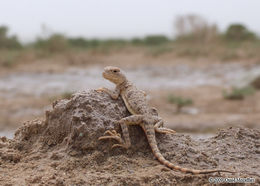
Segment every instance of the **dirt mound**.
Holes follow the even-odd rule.
[[[16,131],[15,138],[11,140],[4,137],[0,138],[0,185],[28,185],[33,184],[50,185],[153,185],[197,184],[209,184],[208,177],[219,177],[219,174],[201,175],[191,175],[173,171],[160,164],[153,156],[143,132],[139,126],[130,126],[130,134],[132,146],[129,150],[109,148],[116,142],[112,141],[98,141],[97,139],[102,136],[105,130],[112,129],[121,130],[114,122],[129,115],[121,99],[113,101],[107,94],[91,91],[75,93],[69,100],[61,100],[53,103],[53,109],[47,112],[45,121],[37,120],[31,121],[26,123]],[[201,140],[194,140],[187,135],[182,134],[170,135],[157,134],[158,145],[165,158],[183,167],[202,169],[210,169],[217,168],[233,170],[239,172],[233,175],[221,173],[221,177],[254,177],[259,184],[260,164],[260,131],[243,128],[230,128],[221,131],[213,138]]]
[[[81,92],[75,94],[69,99],[60,100],[53,103],[53,109],[50,111],[46,111],[46,118],[44,122],[35,121],[27,123],[15,132],[15,139],[21,141],[31,141],[29,148],[34,148],[32,144],[40,145],[43,149],[47,148],[59,149],[61,148],[67,152],[80,153],[85,153],[91,150],[100,150],[106,146],[101,144],[97,140],[99,136],[103,135],[104,131],[110,129],[114,129],[114,122],[127,115],[127,111],[123,104],[122,100],[116,101],[112,100],[109,96],[103,93],[96,93],[95,91]]]

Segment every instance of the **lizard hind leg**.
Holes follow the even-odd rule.
[[[161,120],[155,124],[154,127],[155,131],[159,133],[168,134],[174,134],[177,132],[171,129],[162,127],[163,125],[163,120]]]
[[[120,124],[124,139],[124,141],[121,137],[122,141],[119,141],[119,144],[114,144],[112,147],[112,149],[117,147],[121,147],[127,149],[131,146],[131,142],[130,140],[128,128],[126,124],[122,123]]]
[[[100,137],[99,140],[113,139],[117,141],[118,143],[119,144],[114,144],[112,147],[112,149],[117,147],[121,147],[127,149],[131,146],[131,142],[130,140],[128,128],[126,124],[119,121],[119,122],[116,123],[120,123],[120,124],[124,139],[122,139],[121,135],[114,130],[108,130],[105,132],[105,136]]]
[[[129,134],[128,127],[127,125],[139,125],[141,121],[142,121],[144,117],[141,115],[131,115],[133,116],[126,117],[116,122],[118,124],[120,124],[123,135],[124,141],[120,136],[121,140],[116,140],[120,143],[112,145],[112,148],[121,147],[126,149],[130,148],[131,144],[131,142]],[[107,135],[106,138],[107,140]]]
[[[143,121],[144,117],[143,115],[134,115],[127,117],[123,118],[120,120],[116,122],[116,124],[120,124],[122,130],[124,141],[121,136],[121,135],[114,130],[111,131],[109,130],[105,132],[105,136],[100,137],[99,140],[113,139],[117,141],[119,143],[113,145],[112,148],[121,147],[127,149],[131,146],[131,142],[130,140],[129,133],[127,125],[138,125]]]
[[[159,133],[166,134],[174,134],[177,132],[173,130],[168,128],[155,128],[155,131]]]

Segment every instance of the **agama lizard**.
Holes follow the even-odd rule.
[[[100,88],[96,90],[100,92],[105,92],[110,95],[112,99],[118,99],[119,96],[121,96],[128,110],[132,115],[128,117],[123,118],[116,122],[121,125],[122,133],[123,131],[124,140],[122,139],[120,134],[119,134],[114,130],[111,131],[109,130],[105,132],[106,135],[99,138],[99,140],[109,139],[113,139],[117,140],[120,144],[114,144],[111,148],[118,147],[122,147],[128,149],[131,145],[128,129],[127,125],[137,125],[141,126],[145,133],[149,144],[155,157],[159,160],[159,162],[168,167],[175,170],[178,170],[185,173],[200,174],[204,174],[218,172],[224,172],[235,173],[227,170],[200,170],[184,168],[176,165],[165,159],[158,148],[155,136],[155,132],[164,133],[168,133],[172,134],[176,131],[167,128],[163,128],[163,120],[159,117],[157,112],[155,108],[149,107],[146,97],[145,91],[139,90],[129,81],[128,81],[123,72],[117,67],[108,66],[104,68],[103,77],[116,85],[115,91],[110,90],[106,88]]]

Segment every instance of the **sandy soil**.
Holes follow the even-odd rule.
[[[132,147],[128,150],[110,148],[115,141],[97,141],[98,137],[102,136],[104,131],[108,129],[115,129],[120,132],[119,127],[114,125],[114,121],[129,115],[121,99],[115,102],[106,94],[92,91],[76,93],[70,100],[55,101],[51,110],[46,112],[45,119],[31,121],[26,123],[16,131],[14,139],[0,138],[0,185],[124,185],[204,185],[210,185],[208,178],[213,177],[227,177],[232,178],[237,177],[254,179],[255,184],[260,184],[260,145],[259,141],[260,133],[259,129],[237,128],[228,128],[221,130],[212,138],[202,140],[194,140],[188,135],[178,133],[174,135],[157,135],[157,141],[160,149],[165,158],[183,167],[202,169],[213,169],[218,168],[232,170],[238,172],[234,174],[227,173],[203,175],[195,175],[185,174],[171,170],[160,164],[153,156],[143,132],[138,126],[130,126],[130,132]]]

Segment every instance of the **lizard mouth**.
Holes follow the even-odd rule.
[[[102,75],[104,78],[108,80],[113,82],[113,77],[109,76],[110,75],[105,72],[103,72]]]
[[[102,75],[104,78],[109,80],[108,74],[105,72],[103,72]]]

